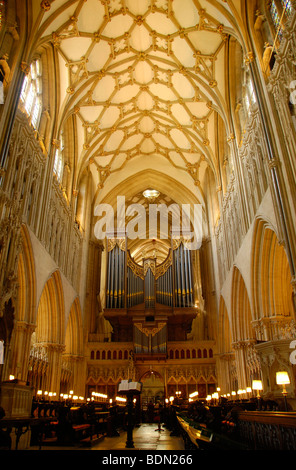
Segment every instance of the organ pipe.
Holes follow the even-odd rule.
[[[175,293],[174,297],[175,307],[194,307],[192,275],[191,254],[190,250],[186,249],[182,241],[173,252],[174,279],[175,285]]]
[[[106,303],[106,308],[124,308],[125,304],[125,251],[120,248],[116,242],[113,249],[108,252],[108,267],[107,280]]]

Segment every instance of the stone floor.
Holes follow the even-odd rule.
[[[173,451],[184,450],[184,446],[183,439],[180,437],[170,436],[170,431],[163,427],[161,431],[158,431],[157,425],[144,423],[134,429],[133,434],[134,448],[126,450],[160,451],[173,450]],[[125,450],[126,448],[127,432],[121,431],[119,437],[106,437],[102,440],[91,447],[84,447],[80,446],[68,447],[42,446],[42,450],[80,450],[78,451],[87,450],[97,450],[106,451]],[[29,450],[39,449],[37,447],[30,447]]]
[[[158,431],[156,424],[142,424],[139,428],[135,428],[133,432],[134,450],[141,450],[180,450],[184,450],[183,439],[180,437],[176,437],[170,436],[170,431],[164,428],[162,431]],[[96,446],[93,447],[94,450],[121,450],[125,449],[126,441],[126,432],[121,432],[119,437],[106,438]]]

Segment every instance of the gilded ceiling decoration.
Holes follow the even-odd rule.
[[[198,188],[207,165],[215,167],[215,111],[225,114],[225,86],[224,81],[225,43],[233,28],[228,20],[231,16],[229,7],[224,1],[183,0],[55,0],[41,3],[42,17],[38,34],[40,44],[53,43],[58,58],[60,78],[60,128],[67,117],[75,114],[77,126],[78,164],[81,171],[89,165],[97,188],[102,188],[109,177],[140,159],[143,167],[153,160],[179,171],[180,179],[185,172]]]

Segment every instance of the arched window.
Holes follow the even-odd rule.
[[[39,125],[41,115],[42,105],[42,73],[41,60],[37,59],[32,62],[30,68],[30,72],[25,78],[23,84],[20,97],[23,108],[30,118],[31,123],[33,127],[37,130]]]
[[[278,40],[281,41],[283,36],[284,26],[285,21],[292,13],[292,6],[290,0],[271,0],[269,8],[271,17],[277,36]]]
[[[252,104],[253,106],[256,102],[256,97],[253,83],[251,78],[247,73],[246,76],[244,90],[244,97],[245,107],[248,115],[250,115]]]
[[[62,182],[64,165],[63,158],[64,144],[63,137],[63,133],[61,133],[60,140],[60,144],[58,148],[56,149],[54,165],[53,171],[56,176],[60,184]]]
[[[4,23],[5,17],[5,2],[6,1],[2,0],[0,2],[0,30],[1,32],[2,27]]]
[[[292,7],[291,0],[281,0],[282,8],[285,9],[285,12],[288,17],[290,17],[292,14]]]

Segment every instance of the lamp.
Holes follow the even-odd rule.
[[[151,189],[148,189],[144,191],[143,194],[144,197],[149,200],[149,202],[153,203],[159,196],[160,195],[159,191]]]
[[[288,373],[285,371],[280,371],[276,373],[276,383],[283,386],[283,393],[285,405],[285,411],[288,411],[287,405],[287,401],[286,396],[287,398],[287,393],[285,385],[291,384],[290,383],[290,381]]]
[[[288,373],[285,371],[281,371],[276,373],[276,382],[278,385],[282,385],[284,386],[291,383],[290,382],[290,381]],[[284,387],[283,387],[284,389],[286,388]]]
[[[264,389],[263,388],[262,381],[260,380],[253,380],[252,383],[252,389],[257,391],[257,398],[260,398],[260,394],[259,392]]]
[[[260,408],[260,391],[264,389],[263,388],[262,381],[260,380],[253,380],[252,383],[252,389],[257,391],[258,407],[259,410]]]

